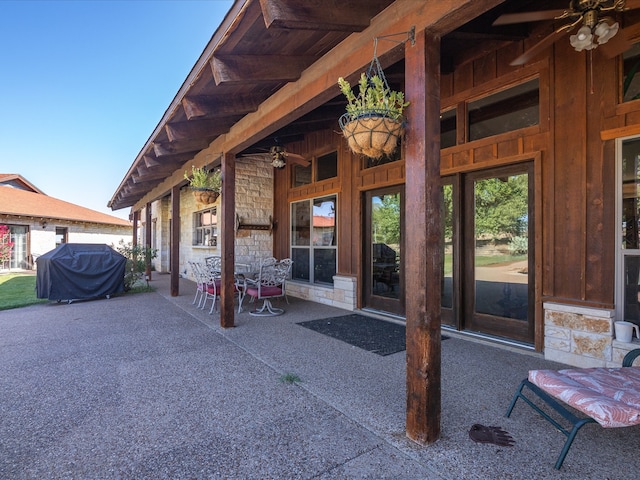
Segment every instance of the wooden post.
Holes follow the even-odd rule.
[[[150,252],[151,246],[152,231],[151,230],[152,217],[151,212],[151,202],[147,202],[145,209],[145,252]],[[151,280],[151,258],[147,255],[145,255],[145,274],[148,280]]]
[[[222,277],[220,303],[220,325],[224,328],[234,327],[235,312],[234,307],[234,281],[235,259],[235,154],[225,153],[221,163],[222,179],[221,204],[219,238],[221,237]]]
[[[406,163],[405,218],[406,318],[407,370],[407,403],[406,422],[407,436],[418,443],[425,444],[435,442],[440,436],[441,402],[441,293],[442,261],[443,256],[440,169],[440,38],[426,31],[416,32],[415,44],[407,42],[405,48],[405,83],[406,97],[411,103],[407,110],[407,124],[405,158]]]
[[[133,228],[132,237],[132,244],[134,247],[137,246],[138,242],[137,235],[138,237],[138,225],[140,213],[139,210],[137,210],[133,212],[133,220],[132,224]]]
[[[179,254],[180,250],[180,186],[174,185],[171,190],[171,234],[170,249],[170,275],[171,295],[172,297],[179,296],[179,273],[180,258]]]

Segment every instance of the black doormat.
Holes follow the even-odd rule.
[[[379,355],[384,356],[406,350],[406,326],[379,319],[357,314],[351,314],[343,316],[297,323],[302,326]]]

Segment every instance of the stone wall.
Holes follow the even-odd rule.
[[[357,280],[355,277],[335,276],[333,278],[334,283],[333,288],[305,283],[291,282],[287,282],[287,294],[295,297],[352,311],[356,309],[356,290]]]
[[[548,302],[544,303],[545,335],[545,359],[585,368],[611,366],[616,363],[613,350],[613,325],[615,314],[614,310],[581,307]]]
[[[193,246],[193,213],[208,208],[217,207],[220,213],[221,195],[213,204],[205,205],[197,202],[193,194],[187,187],[180,191],[180,263],[179,270],[181,275],[194,280],[193,275],[188,266],[188,261],[203,261],[206,256],[222,255],[220,247],[223,236],[229,233],[235,234],[235,263],[248,264],[253,272],[258,270],[260,259],[273,255],[273,238],[268,231],[252,230],[241,230],[235,233],[235,222],[223,232],[220,227],[220,216],[218,216],[218,246]],[[267,160],[252,158],[237,158],[236,163],[236,211],[245,223],[269,224],[269,216],[273,216],[273,168]],[[170,197],[152,203],[152,217],[156,222],[158,256],[154,264],[159,271],[169,271],[169,258],[171,206]]]

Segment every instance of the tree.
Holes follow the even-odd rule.
[[[0,266],[1,266],[10,261],[14,242],[11,242],[11,233],[9,227],[5,225],[0,225]]]
[[[374,243],[400,244],[400,195],[395,195],[385,195],[381,197],[381,202],[374,204],[372,213],[373,223],[375,226],[374,239]]]
[[[476,235],[490,235],[495,238],[506,237],[511,238],[518,236],[526,235],[528,228],[528,180],[527,175],[515,175],[502,178],[491,178],[478,181],[475,190],[475,223]]]

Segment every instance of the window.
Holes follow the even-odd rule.
[[[316,168],[316,180],[320,181],[332,178],[337,177],[337,152],[335,151],[328,154],[317,157],[315,164]]]
[[[68,243],[68,229],[64,227],[56,227],[55,232],[55,243],[56,247],[64,243]]]
[[[469,142],[491,136],[539,124],[539,81],[537,78],[516,86],[487,96],[469,103],[468,108],[468,124]]]
[[[386,155],[386,154],[379,158],[375,158],[365,157],[365,161],[364,168],[370,168],[390,163],[395,162],[402,159],[402,140],[400,139],[397,147],[391,155]]]
[[[630,49],[623,54],[623,79],[622,92],[623,102],[634,100],[640,98],[640,75],[636,75],[640,70],[640,44],[634,44],[631,49]]]
[[[440,142],[441,142],[440,149],[455,146],[457,142],[456,118],[456,109],[452,108],[441,113],[440,118],[440,129],[441,135]]]
[[[311,164],[305,167],[306,166],[296,165],[294,167],[294,177],[293,186],[297,187],[310,184],[312,183],[312,168]]]
[[[333,285],[333,277],[336,273],[337,244],[336,219],[336,195],[292,203],[291,212],[291,257],[294,262],[292,269],[292,279],[311,283]]]
[[[618,188],[617,216],[619,225],[618,258],[617,265],[618,269],[616,295],[616,318],[625,320],[640,324],[640,164],[640,138],[625,140],[618,144],[617,180]]]
[[[217,208],[213,208],[194,213],[194,224],[195,230],[193,240],[193,245],[206,246],[213,247],[217,246]]]
[[[325,180],[337,177],[338,173],[338,161],[337,150],[329,153],[311,158],[309,166],[294,165],[293,174],[293,187],[298,187]]]
[[[9,261],[9,268],[14,269],[26,269],[31,268],[29,260],[28,249],[27,250],[29,229],[27,226],[21,226],[9,225],[10,234],[9,241],[14,243],[11,253],[11,257]],[[36,257],[34,255],[34,262]],[[41,254],[46,252],[40,252]]]
[[[469,141],[477,140],[494,135],[536,125],[540,122],[540,113],[539,82],[537,78],[501,91],[469,103]]]

